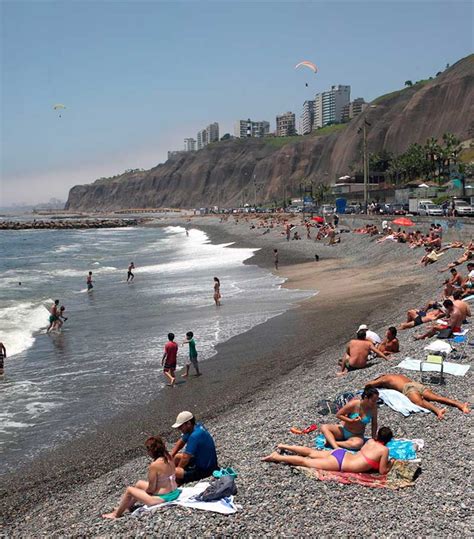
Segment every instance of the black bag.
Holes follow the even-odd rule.
[[[211,482],[209,486],[204,492],[199,495],[196,499],[200,501],[212,501],[216,500],[233,495],[237,494],[237,489],[233,477],[229,476],[223,476]]]

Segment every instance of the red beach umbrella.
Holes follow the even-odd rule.
[[[321,224],[325,222],[324,218],[319,216],[315,216],[317,217],[313,217],[312,220],[316,222]]]
[[[410,219],[405,217],[401,217],[399,218],[398,218],[393,221],[393,224],[401,226],[413,226],[416,224]]]

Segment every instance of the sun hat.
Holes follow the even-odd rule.
[[[365,324],[361,324],[363,325],[360,325],[357,331],[366,330],[368,330],[368,326]]]
[[[174,424],[173,423],[172,428],[178,428],[188,421],[189,421],[194,418],[193,414],[191,412],[187,411],[182,411],[184,412],[179,413]]]

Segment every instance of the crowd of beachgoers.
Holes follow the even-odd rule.
[[[122,519],[110,528],[91,517],[77,527],[77,534],[132,533],[187,533],[192,525],[193,533],[206,535],[247,533],[304,534],[317,529],[322,533],[335,533],[338,527],[334,522],[353,516],[354,527],[341,523],[340,534],[375,533],[378,523],[393,523],[392,533],[410,532],[429,535],[446,532],[448,524],[458,536],[468,536],[467,506],[454,498],[463,491],[469,464],[465,454],[470,409],[469,376],[420,375],[419,362],[431,356],[430,362],[438,367],[449,362],[468,367],[470,359],[469,331],[471,312],[469,301],[474,284],[474,265],[468,263],[465,276],[462,266],[472,258],[473,242],[442,242],[443,228],[433,223],[427,233],[394,230],[387,222],[351,229],[334,215],[317,221],[291,219],[283,215],[261,217],[244,215],[220,218],[216,226],[239,226],[242,234],[258,234],[270,250],[275,271],[292,258],[288,253],[295,243],[309,245],[307,260],[317,264],[325,259],[343,260],[352,244],[351,255],[370,258],[380,248],[395,272],[404,255],[386,249],[393,242],[446,255],[446,266],[438,268],[434,256],[427,264],[406,253],[415,271],[425,271],[427,278],[410,296],[410,305],[393,290],[386,293],[393,301],[389,307],[381,305],[374,323],[355,318],[345,347],[335,344],[318,356],[309,369],[301,367],[255,397],[253,401],[202,425],[199,410],[181,412],[172,426],[182,434],[169,452],[163,436],[149,436],[144,444],[151,460],[146,477],[127,487],[116,509],[102,516],[115,520],[137,504],[155,506],[178,501],[186,484],[218,477],[233,477],[239,489],[236,499],[243,507],[231,517],[195,512],[185,514],[162,510],[143,519]],[[403,492],[381,491],[333,483],[316,483],[304,476],[273,467],[273,463],[334,473],[333,479],[354,475],[386,476],[396,464],[388,449],[396,438],[416,440],[422,475],[412,477],[413,488]],[[82,494],[90,500],[94,487],[101,503],[110,503],[121,486],[107,480],[107,487],[99,483],[82,488]],[[432,517],[415,515],[421,504],[433,511],[438,501],[450,515],[433,522]],[[111,477],[131,477],[143,470],[144,460],[140,459],[121,468],[119,473],[110,472]],[[406,374],[394,365],[406,357],[418,358],[418,369]],[[355,498],[369,506],[374,519],[364,518],[363,511],[354,516],[351,507]],[[318,523],[301,521],[310,509],[318,512]],[[396,395],[389,411],[382,394],[388,390]],[[333,420],[315,404],[325,398]],[[282,514],[290,501],[296,510],[288,518]],[[404,408],[414,413],[408,418],[400,411]],[[291,422],[299,422],[301,428],[291,428]],[[464,253],[450,261],[458,249]],[[439,273],[451,271],[448,280]],[[311,255],[316,242],[319,254]],[[319,434],[318,448],[312,440]],[[343,312],[339,318],[350,324]],[[453,483],[448,490],[440,485]],[[397,499],[406,506],[400,509]],[[273,445],[275,451],[264,451]]]

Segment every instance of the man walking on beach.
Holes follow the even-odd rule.
[[[187,344],[189,347],[189,360],[185,367],[185,373],[183,373],[182,377],[188,377],[191,364],[192,364],[196,372],[196,376],[200,376],[201,374],[199,370],[198,361],[198,354],[196,348],[196,344],[194,338],[193,331],[186,332],[186,339],[183,343],[183,345]]]
[[[340,363],[341,369],[337,374],[338,376],[345,375],[350,370],[354,370],[364,368],[367,366],[368,357],[370,352],[372,352],[378,356],[386,360],[390,359],[381,351],[376,348],[371,341],[366,339],[366,330],[359,330],[357,333],[357,338],[350,341],[348,344],[344,357]]]
[[[58,316],[59,312],[58,311],[59,305],[59,301],[60,300],[56,299],[50,310],[49,323],[50,324],[46,331],[48,334],[53,327],[59,319]]]
[[[180,484],[196,481],[211,476],[213,471],[218,469],[217,457],[215,445],[213,438],[201,423],[197,423],[193,414],[188,411],[182,411],[177,417],[175,422],[171,427],[177,429],[181,432],[181,436],[170,453],[176,465],[176,481]]]
[[[166,377],[169,381],[168,386],[174,387],[175,383],[175,374],[177,359],[178,346],[176,342],[174,342],[175,335],[172,333],[168,333],[168,341],[165,346],[162,361],[163,370]]]
[[[127,284],[130,280],[131,283],[133,281],[134,277],[132,270],[135,269],[134,262],[132,261],[129,266],[128,268],[127,279]]]
[[[274,264],[275,270],[278,270],[279,261],[278,250],[279,249],[274,249]]]

